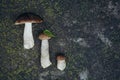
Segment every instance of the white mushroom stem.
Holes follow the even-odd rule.
[[[32,23],[25,23],[24,33],[23,37],[24,41],[24,47],[25,49],[29,49],[33,47],[34,45],[34,41],[32,31]]]
[[[58,60],[57,63],[57,68],[62,71],[65,69],[66,65],[66,64],[65,60]]]
[[[46,40],[42,40],[41,49],[41,66],[44,68],[46,68],[52,64],[49,58],[49,44],[48,39]]]

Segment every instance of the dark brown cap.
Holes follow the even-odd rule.
[[[42,34],[39,35],[39,39],[41,40],[50,39],[52,38],[48,36],[42,33]]]
[[[15,22],[16,25],[21,24],[25,24],[26,22],[35,23],[40,23],[44,21],[37,15],[32,13],[24,13],[19,16],[18,17]]]
[[[57,60],[65,60],[66,59],[65,56],[62,55],[58,55],[57,58]]]

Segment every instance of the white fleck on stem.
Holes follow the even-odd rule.
[[[24,41],[24,47],[25,49],[29,49],[33,47],[34,45],[34,41],[32,31],[32,23],[25,23],[24,33],[23,37]]]
[[[57,63],[57,68],[62,71],[65,69],[66,65],[66,64],[65,60],[58,60]]]
[[[42,40],[41,47],[41,66],[44,68],[46,68],[52,64],[49,58],[49,44],[48,40]]]

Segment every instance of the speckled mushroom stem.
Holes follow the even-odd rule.
[[[57,58],[57,68],[62,71],[66,68],[66,60],[65,62],[66,57],[63,55],[58,55]]]
[[[66,64],[65,60],[58,60],[57,63],[57,68],[62,71],[65,69],[66,65]]]
[[[24,47],[25,49],[29,49],[33,47],[34,45],[34,41],[32,31],[32,23],[25,23],[24,33],[23,37],[24,41]]]
[[[41,66],[44,68],[46,68],[52,64],[49,58],[49,44],[48,39],[44,39],[46,40],[42,40],[41,47]]]

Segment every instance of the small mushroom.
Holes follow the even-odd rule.
[[[49,44],[48,40],[52,38],[50,37],[43,33],[43,35],[42,33],[39,37],[40,40],[42,40],[41,45],[41,66],[44,68],[46,68],[52,64],[49,57]]]
[[[58,55],[57,58],[57,68],[62,71],[66,68],[66,63],[65,59],[66,59],[64,55]]]
[[[33,47],[34,45],[34,41],[32,31],[32,23],[39,23],[43,22],[43,21],[39,16],[32,13],[25,13],[21,15],[16,19],[15,25],[24,24],[25,24],[24,32],[23,36],[24,42],[24,47],[25,49],[29,49]]]

